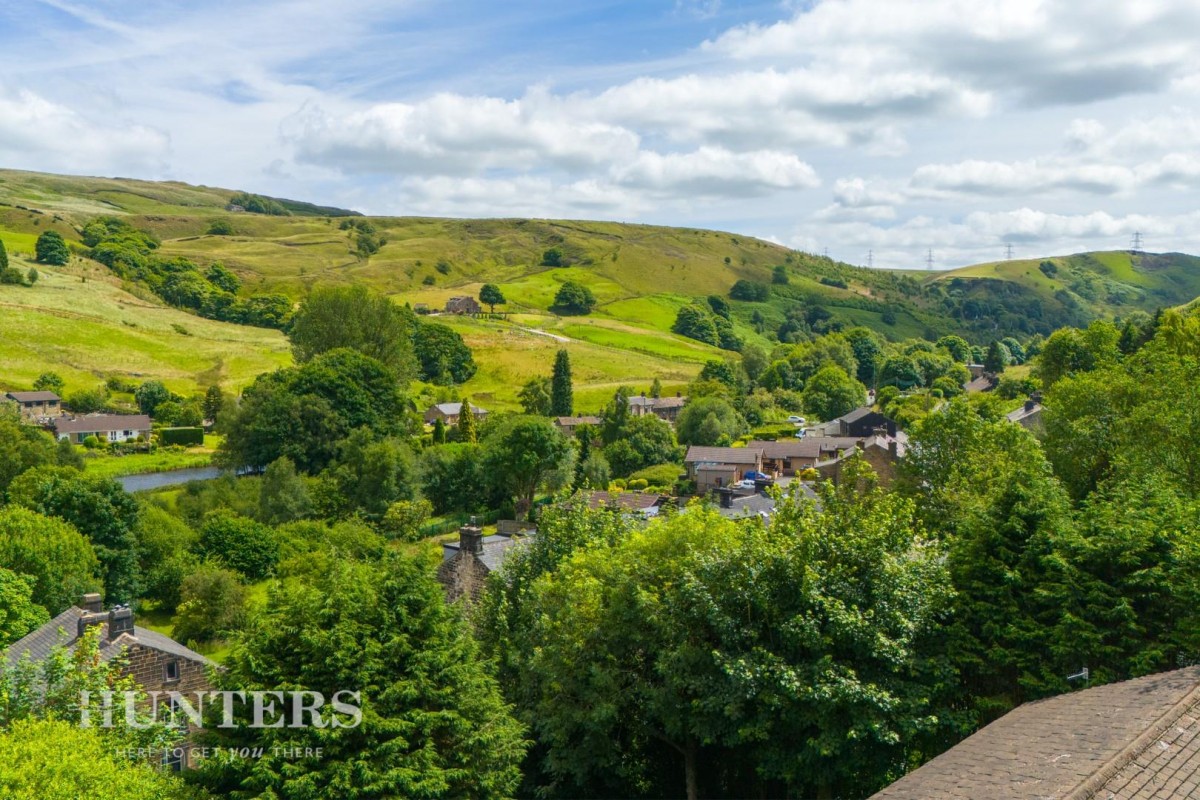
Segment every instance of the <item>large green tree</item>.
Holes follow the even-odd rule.
[[[680,443],[687,445],[727,445],[749,430],[746,422],[730,403],[718,397],[703,397],[689,401],[679,414],[676,423],[676,434]]]
[[[547,418],[520,415],[497,421],[488,432],[483,442],[483,469],[514,503],[518,517],[523,519],[531,507],[537,490],[554,491],[570,482],[573,472],[575,451],[568,440]]]
[[[315,288],[304,301],[292,321],[289,336],[296,362],[304,363],[327,351],[342,348],[353,349],[385,365],[402,384],[416,376],[416,361],[413,351],[413,318],[385,296],[360,284],[350,286]]]
[[[504,798],[515,794],[525,745],[520,725],[512,718],[467,626],[446,603],[427,563],[392,552],[376,565],[334,560],[324,572],[281,583],[235,645],[219,683],[229,690],[274,690],[284,686],[321,692],[330,700],[339,691],[358,691],[361,699],[361,724],[351,727],[253,729],[246,727],[214,731],[221,746],[265,748],[261,759],[208,759],[195,777],[215,794],[245,797],[334,797],[357,800],[403,797],[449,798],[453,797]],[[294,759],[280,749],[298,747],[322,748],[322,758]]]
[[[45,432],[33,426],[23,424],[15,410],[11,410],[4,404],[0,404],[0,495],[6,490],[14,478],[29,469],[35,467],[55,464],[57,460],[56,446],[52,437]]]
[[[413,322],[413,348],[419,367],[418,378],[440,385],[463,384],[474,375],[477,369],[472,353],[460,334],[449,327],[441,324],[424,322],[416,318]]]
[[[866,390],[864,386],[848,374],[840,367],[830,363],[821,369],[807,381],[803,393],[804,410],[822,420],[830,420],[841,416],[863,405],[866,401]]]
[[[479,297],[480,302],[487,304],[490,311],[494,313],[495,305],[501,305],[507,302],[500,288],[496,284],[488,283],[482,286],[480,290]]]
[[[70,258],[70,252],[66,243],[62,236],[54,230],[48,230],[39,235],[35,243],[35,252],[36,260],[41,263],[61,266],[67,264]]]
[[[38,514],[25,508],[11,506],[0,509],[0,567],[31,579],[36,602],[55,615],[78,602],[82,594],[98,589],[100,582],[96,577],[99,567],[94,550],[86,538],[70,524]]]
[[[597,301],[590,289],[582,284],[572,280],[567,280],[561,286],[555,296],[552,308],[564,313],[575,314],[589,314],[594,308]]]
[[[5,648],[49,620],[49,614],[43,606],[34,602],[31,595],[35,586],[34,579],[30,576],[15,573],[8,569],[0,567],[0,650]]]

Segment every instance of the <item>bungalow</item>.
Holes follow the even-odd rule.
[[[643,416],[649,414],[654,414],[664,421],[674,423],[679,413],[686,404],[687,399],[681,396],[653,398],[643,394],[639,396],[632,396],[628,398],[630,413],[634,416]]]
[[[790,476],[814,466],[820,461],[836,458],[840,452],[854,449],[862,440],[855,437],[807,437],[800,439],[789,439],[777,441],[767,441],[755,440],[748,443],[746,447],[761,449],[763,453],[763,472],[777,475]]]
[[[598,416],[581,416],[577,417],[561,416],[554,419],[554,424],[563,433],[568,436],[573,436],[577,427],[584,424],[596,426],[600,425],[602,421]]]
[[[645,518],[656,517],[668,498],[661,495],[652,493],[632,492],[584,491],[583,496],[591,509],[608,508],[614,508],[628,514]]]
[[[53,419],[52,424],[56,438],[60,440],[66,439],[74,443],[81,444],[91,435],[104,442],[124,442],[141,438],[149,440],[151,432],[151,418],[146,415],[129,415],[94,414],[78,417],[59,416]]]
[[[499,533],[485,537],[472,518],[472,522],[460,528],[458,542],[443,543],[443,560],[437,571],[437,578],[443,585],[448,600],[453,601],[462,598],[467,602],[473,602],[483,590],[488,575],[500,568],[505,558],[516,548],[527,545],[537,533]]]
[[[481,312],[481,308],[478,302],[474,297],[468,296],[456,296],[448,299],[445,308],[446,313],[461,314],[476,314]]]
[[[213,687],[209,674],[217,665],[204,656],[162,634],[136,625],[133,611],[128,606],[116,606],[105,612],[99,593],[83,594],[80,604],[71,607],[16,642],[7,649],[5,656],[11,667],[24,658],[37,662],[44,661],[56,646],[74,651],[80,638],[92,626],[100,627],[99,656],[107,661],[123,653],[126,659],[119,674],[131,678],[146,692],[179,692],[190,697],[192,693],[212,691]],[[174,769],[193,765],[189,746],[185,743],[181,748],[167,749],[163,764]]]
[[[34,421],[44,418],[58,416],[61,412],[61,399],[56,393],[48,391],[32,391],[26,392],[14,391],[5,393],[4,398],[16,404],[23,420]]]
[[[428,424],[433,424],[439,417],[448,426],[457,425],[462,406],[461,402],[454,403],[441,403],[430,407],[424,414],[424,421]],[[475,419],[481,422],[487,415],[489,411],[471,404],[471,409]]]
[[[740,448],[720,447],[690,446],[685,457],[688,478],[695,482],[697,494],[705,494],[712,490],[735,483],[748,471],[762,471],[763,463],[763,449],[754,447],[744,447]]]

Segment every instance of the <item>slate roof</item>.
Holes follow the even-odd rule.
[[[863,439],[859,437],[821,437],[807,436],[800,439],[792,439],[772,442],[755,440],[748,443],[747,448],[762,449],[766,458],[776,459],[783,458],[816,458],[823,454],[854,448]]]
[[[632,492],[619,492],[592,491],[584,493],[590,508],[604,508],[614,505],[624,510],[643,512],[659,505],[664,499],[662,495],[652,493]]]
[[[763,454],[762,449],[750,447],[737,448],[723,447],[690,446],[685,457],[685,462],[689,463],[708,462],[723,464],[756,464]]]
[[[583,416],[575,417],[565,416],[555,417],[555,423],[561,427],[574,427],[583,424],[599,425],[601,421],[600,417],[596,416]]]
[[[437,404],[433,407],[440,411],[444,414],[448,416],[456,415],[460,414],[463,405],[460,401],[453,403],[443,403]],[[474,414],[486,413],[485,410],[471,403],[471,409]]]
[[[878,413],[870,406],[862,406],[842,416],[833,421],[839,420],[848,423],[857,421],[873,413]]]
[[[15,391],[13,392],[7,392],[5,396],[17,402],[30,402],[41,403],[49,401],[57,401],[61,399],[56,393],[49,391]]]
[[[97,414],[77,417],[56,417],[53,422],[56,433],[61,434],[103,432],[123,430],[140,431],[147,431],[151,429],[151,418],[146,415],[124,415]]]
[[[1010,798],[1014,800],[1169,800],[1200,797],[1200,667],[1194,666],[1026,703],[878,793],[871,800],[965,800],[979,798]]]
[[[655,409],[680,408],[686,404],[686,398],[676,396],[655,398],[643,396],[631,396],[627,400],[631,406],[643,406]]]
[[[1007,414],[1006,419],[1011,422],[1018,423],[1028,417],[1040,414],[1043,408],[1041,404],[1035,403],[1030,409],[1023,406]]]
[[[78,607],[72,606],[10,646],[5,655],[8,661],[15,664],[26,652],[33,661],[43,661],[55,646],[63,646],[73,650],[78,638],[78,621],[88,612]],[[209,659],[162,634],[135,625],[132,634],[125,632],[112,641],[108,637],[108,622],[94,623],[102,629],[99,651],[102,658],[107,661],[119,654],[124,647],[137,644],[208,665],[216,665]]]
[[[534,534],[511,536],[495,534],[483,538],[483,552],[478,556],[478,560],[491,571],[498,570],[511,549],[526,545]],[[460,541],[443,542],[443,561],[450,560],[460,551]]]
[[[995,388],[996,382],[993,376],[985,374],[971,380],[963,385],[964,390],[968,393],[974,393],[990,391]]]

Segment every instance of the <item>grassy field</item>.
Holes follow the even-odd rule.
[[[116,455],[99,451],[91,452],[80,449],[83,454],[88,474],[106,477],[116,477],[182,469],[206,467],[211,465],[213,455],[220,442],[220,436],[205,435],[205,445],[178,450],[161,448],[152,453],[140,453],[125,455]]]

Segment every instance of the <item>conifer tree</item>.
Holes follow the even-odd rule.
[[[8,257],[3,240],[0,240],[0,270],[8,269],[9,264]]]
[[[433,427],[432,440],[434,444],[440,444],[446,442],[446,427],[444,422],[440,417],[435,420]]]
[[[463,398],[457,426],[459,437],[459,441],[466,443],[476,443],[477,437],[474,416],[469,398],[465,397]]]
[[[573,412],[573,398],[572,379],[569,355],[566,349],[560,349],[557,354],[554,366],[552,380],[552,389],[551,416],[571,416]]]

